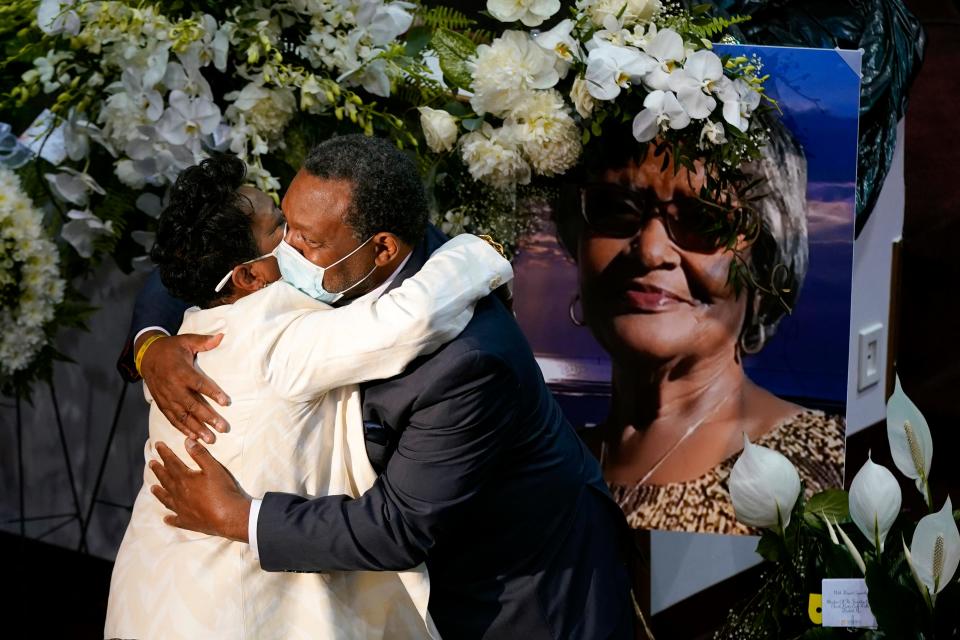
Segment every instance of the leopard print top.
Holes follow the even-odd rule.
[[[739,453],[730,457],[702,476],[693,480],[661,485],[611,485],[610,490],[624,512],[631,527],[635,529],[658,529],[725,534],[742,534],[757,535],[759,531],[737,521],[727,488],[727,480]],[[776,450],[786,456],[797,468],[808,497],[827,488],[843,486],[845,423],[844,417],[827,415],[819,411],[808,410],[783,422],[754,443]]]

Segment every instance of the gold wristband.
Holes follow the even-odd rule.
[[[148,348],[155,342],[160,339],[169,336],[161,335],[155,335],[146,339],[137,352],[135,359],[135,366],[137,373],[142,376],[141,367],[142,360]]]

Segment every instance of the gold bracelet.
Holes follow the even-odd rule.
[[[160,334],[152,336],[146,339],[138,351],[135,357],[135,367],[138,374],[142,375],[141,368],[142,360],[148,348],[155,342],[160,339],[168,336]]]

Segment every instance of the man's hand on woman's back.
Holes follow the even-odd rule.
[[[224,406],[229,405],[230,399],[216,383],[194,366],[195,354],[218,347],[224,334],[212,336],[188,334],[160,338],[149,346],[141,361],[140,371],[155,403],[171,424],[185,435],[212,444],[216,439],[211,427],[223,433],[229,430],[229,425],[212,407],[205,396]],[[147,332],[138,338],[135,353],[147,339],[160,332]]]

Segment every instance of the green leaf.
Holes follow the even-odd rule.
[[[805,516],[808,514],[818,516],[824,516],[841,523],[848,522],[850,518],[849,511],[849,498],[847,492],[839,489],[829,489],[812,496],[806,505],[805,512]]]
[[[899,640],[914,640],[921,636],[920,629],[929,624],[929,618],[925,607],[916,591],[906,587],[890,575],[883,566],[876,562],[868,564],[865,577],[868,589],[868,598],[871,610],[877,620],[879,627],[887,637]]]
[[[448,29],[441,28],[434,32],[431,42],[431,46],[437,53],[440,66],[446,80],[453,86],[468,89],[472,86],[473,77],[468,62],[476,52],[477,45],[467,37]]]
[[[709,12],[714,5],[708,4],[700,4],[692,7],[690,11],[692,16],[696,16],[703,15]]]
[[[771,531],[767,530],[763,532],[757,546],[756,551],[760,556],[769,561],[773,562],[777,562],[788,557],[788,553],[781,536]]]
[[[482,125],[484,121],[484,117],[478,117],[474,118],[463,119],[461,123],[464,129],[468,131],[473,131],[479,129]]]
[[[427,47],[431,40],[432,34],[431,29],[426,26],[422,25],[411,28],[405,35],[405,55],[411,57],[416,57],[423,49]]]

